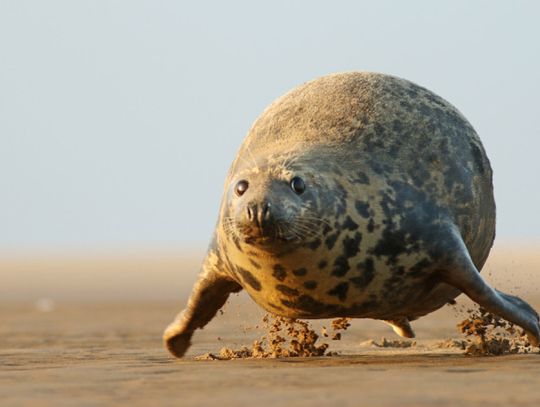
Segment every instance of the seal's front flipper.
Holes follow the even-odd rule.
[[[382,321],[391,326],[395,333],[402,337],[407,338],[414,338],[415,334],[407,318],[402,318],[401,319],[387,320]]]
[[[539,315],[529,304],[517,297],[503,293],[492,288],[483,280],[470,257],[467,249],[457,231],[453,230],[453,242],[448,246],[452,249],[447,253],[449,261],[447,265],[441,268],[440,275],[443,281],[459,289],[474,301],[490,312],[522,327],[525,331],[532,346],[540,346],[540,326]]]
[[[166,346],[173,355],[179,358],[183,356],[191,344],[191,338],[195,330],[203,327],[215,316],[217,312],[225,303],[230,293],[240,291],[242,287],[236,282],[211,270],[206,270],[204,268],[193,290],[188,302],[187,306],[165,330],[163,337]]]

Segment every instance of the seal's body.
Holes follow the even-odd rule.
[[[408,81],[380,74],[358,72],[332,75],[302,85],[274,102],[253,125],[231,167],[226,183],[218,224],[199,279],[186,309],[165,332],[165,340],[172,353],[180,357],[188,347],[194,330],[205,325],[223,304],[230,293],[245,288],[256,302],[271,313],[293,318],[362,317],[386,320],[402,336],[414,336],[408,321],[440,308],[463,292],[490,311],[522,326],[535,344],[540,337],[538,314],[521,299],[492,290],[481,278],[479,272],[487,258],[495,236],[495,209],[490,165],[478,136],[466,119],[451,105],[431,92]]]

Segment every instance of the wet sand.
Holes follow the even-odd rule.
[[[455,325],[467,316],[459,307],[446,307],[412,324],[417,334],[416,345],[408,348],[382,348],[369,345],[368,340],[398,339],[389,327],[378,321],[354,320],[340,342],[323,338],[338,355],[329,357],[212,361],[198,361],[193,358],[208,352],[217,353],[223,347],[240,348],[265,333],[256,327],[264,314],[244,295],[234,295],[220,315],[194,337],[194,344],[184,360],[174,360],[161,346],[161,332],[181,307],[192,283],[201,254],[126,253],[105,255],[39,256],[5,256],[0,265],[0,399],[0,406],[41,405],[69,406],[76,405],[194,405],[291,405],[306,406],[336,404],[342,406],[504,405],[538,405],[540,401],[540,354],[491,357],[467,357],[457,348],[439,348],[437,344],[449,338],[460,338]],[[483,273],[497,287],[524,297],[538,309],[540,304],[540,245],[497,247]],[[317,332],[331,321],[317,321],[313,325]],[[458,304],[467,304],[461,296]]]

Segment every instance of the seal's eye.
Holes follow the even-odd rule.
[[[241,180],[236,184],[235,188],[235,192],[238,196],[242,196],[245,193],[249,186],[249,183],[245,180]]]
[[[290,185],[294,192],[299,195],[303,193],[305,190],[305,184],[303,180],[299,177],[295,177],[291,179]]]

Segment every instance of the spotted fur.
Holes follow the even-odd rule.
[[[428,90],[405,80],[385,75],[369,73],[348,73],[327,76],[300,86],[274,102],[254,124],[233,163],[227,179],[218,225],[215,256],[225,259],[222,271],[245,288],[257,303],[274,313],[277,309],[268,304],[279,304],[283,316],[316,318],[340,315],[392,319],[405,316],[412,318],[439,308],[460,293],[451,286],[433,298],[433,275],[440,262],[430,245],[443,237],[442,225],[449,221],[457,225],[476,265],[480,268],[486,260],[494,238],[495,209],[492,191],[491,168],[479,138],[473,128],[453,106]],[[300,218],[314,219],[302,241],[274,246],[260,246],[224,227],[224,219],[235,218],[240,200],[231,190],[240,178],[248,180],[255,195],[269,200],[274,205],[292,206]],[[303,205],[294,208],[286,182],[296,175],[302,176],[308,185]],[[298,230],[306,231],[307,226],[299,225]],[[424,304],[418,312],[418,300]],[[237,268],[245,272],[230,273]]]
[[[500,301],[477,296],[475,289],[483,285],[476,280],[474,287],[463,286],[461,278],[451,276],[463,269],[472,280],[486,261],[495,236],[495,207],[490,164],[480,140],[474,129],[455,107],[428,90],[403,79],[376,73],[353,72],[326,76],[300,86],[277,100],[255,121],[233,162],[227,177],[216,231],[188,309],[171,332],[168,347],[177,355],[187,349],[185,332],[204,325],[221,305],[223,286],[232,291],[244,288],[259,305],[271,312],[291,318],[364,317],[385,320],[399,332],[412,333],[408,321],[431,312],[452,301],[461,291],[468,291],[496,309]],[[258,222],[246,222],[246,206],[268,205],[274,218],[264,235]],[[306,190],[300,196],[290,189],[292,177],[304,178]],[[538,331],[538,315],[527,308],[526,327]],[[250,186],[242,197],[234,193],[235,184],[245,179]],[[203,316],[195,321],[196,308]]]

